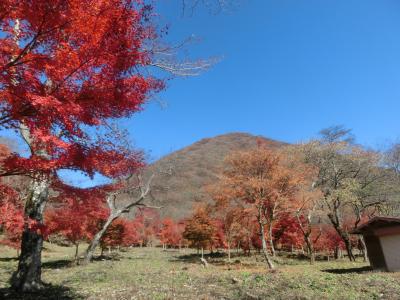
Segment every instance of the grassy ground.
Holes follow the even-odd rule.
[[[312,267],[305,261],[283,258],[277,259],[279,269],[274,272],[266,271],[259,256],[233,258],[234,263],[229,267],[224,257],[209,257],[210,267],[205,270],[199,262],[198,257],[188,252],[168,251],[164,252],[160,249],[151,248],[135,249],[120,253],[112,260],[98,260],[87,266],[69,266],[75,249],[55,246],[47,244],[43,256],[43,280],[51,285],[41,294],[26,296],[22,299],[400,299],[400,273],[372,273],[364,263],[334,262],[319,262]],[[0,247],[0,299],[21,299],[9,290],[8,280],[12,272],[16,267],[15,251],[4,247]]]

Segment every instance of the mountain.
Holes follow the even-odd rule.
[[[149,166],[150,172],[157,174],[154,179],[152,191],[153,199],[152,204],[162,206],[161,215],[179,219],[189,216],[195,203],[202,201],[208,201],[209,199],[204,191],[204,186],[211,183],[216,180],[223,164],[224,158],[233,151],[247,150],[253,148],[257,145],[257,141],[262,140],[271,149],[283,147],[285,143],[272,140],[266,138],[245,133],[232,133],[203,139],[181,150],[172,153],[162,158]]]

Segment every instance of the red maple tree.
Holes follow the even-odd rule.
[[[57,196],[52,199],[53,208],[47,211],[45,215],[46,226],[48,234],[58,234],[62,236],[69,242],[75,246],[75,263],[78,263],[78,253],[80,243],[84,241],[90,241],[96,232],[97,228],[96,223],[100,220],[104,220],[107,215],[107,210],[104,205],[103,201],[104,197],[104,191],[98,188],[86,189],[75,188],[62,184],[60,181],[57,186],[53,186],[57,192]]]
[[[132,172],[142,165],[141,154],[125,150],[112,135],[99,137],[93,130],[106,126],[109,118],[128,117],[140,109],[143,103],[155,92],[163,88],[163,83],[141,71],[152,64],[153,53],[145,46],[158,37],[150,21],[150,7],[139,0],[59,1],[27,1],[1,0],[0,5],[0,26],[2,33],[0,37],[0,127],[15,129],[31,150],[28,157],[15,154],[5,162],[1,176],[27,174],[33,179],[25,202],[25,218],[28,225],[28,218],[40,227],[43,222],[43,212],[48,200],[48,193],[55,171],[62,169],[81,170],[92,176],[96,171],[108,177],[120,176]],[[31,230],[27,224],[23,233],[20,259],[17,272],[13,275],[13,287],[21,292],[41,288],[41,253],[43,237],[38,230]]]

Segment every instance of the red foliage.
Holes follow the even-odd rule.
[[[158,38],[149,18],[151,7],[140,0],[58,1],[39,1],[0,1],[1,12],[0,25],[3,33],[0,37],[0,107],[0,126],[8,128],[19,128],[22,123],[29,136],[27,142],[31,150],[31,156],[25,158],[14,153],[5,163],[6,173],[23,173],[50,172],[60,169],[78,169],[92,175],[97,171],[106,176],[114,177],[130,173],[142,165],[142,154],[126,151],[122,144],[118,144],[119,138],[112,135],[100,137],[93,134],[91,127],[96,129],[104,125],[108,119],[127,117],[140,110],[150,96],[164,87],[163,82],[139,71],[152,63],[152,52],[146,50],[145,44]]]
[[[273,236],[274,244],[279,245],[284,248],[288,250],[294,247],[298,248],[302,246],[304,242],[303,235],[300,228],[297,219],[289,214],[285,214],[280,216],[280,217],[274,225],[273,230]]]
[[[157,237],[157,234],[160,230],[160,220],[158,211],[151,209],[140,209],[136,215],[133,221],[138,235],[138,245],[142,246],[146,246],[152,244],[153,240]]]
[[[212,249],[222,244],[223,238],[220,238],[218,231],[218,226],[222,230],[221,224],[211,217],[210,208],[208,207],[199,206],[195,210],[191,218],[186,221],[186,225],[183,233],[183,237],[190,242],[190,244],[198,249],[202,248],[207,249]]]
[[[123,222],[124,229],[123,234],[122,241],[121,245],[127,247],[131,246],[136,245],[138,244],[139,238],[136,226],[136,222],[134,220],[130,220],[120,219],[124,221]]]
[[[8,246],[19,249],[20,247],[21,237],[24,226],[23,206],[20,197],[19,193],[13,188],[9,185],[5,183],[6,179],[2,177],[2,181],[0,183],[0,229],[4,234],[4,238],[0,242],[2,244],[8,245]],[[4,161],[11,153],[11,151],[7,145],[0,144],[0,159],[1,169],[3,169],[3,165]]]
[[[125,220],[123,219],[117,219],[110,225],[106,232],[103,236],[100,242],[101,248],[103,249],[107,247],[114,247],[119,246],[123,244],[123,240],[125,228]]]
[[[315,244],[314,246],[315,250],[320,251],[334,251],[336,248],[344,250],[345,248],[343,241],[336,231],[332,226],[328,225],[323,225],[321,226],[322,230],[322,234],[321,236]]]
[[[181,246],[182,242],[182,227],[177,223],[171,219],[169,218],[165,218],[161,223],[161,228],[158,234],[161,243],[167,245],[165,246],[177,247]]]
[[[5,202],[0,205],[0,228],[2,228],[5,234],[5,238],[0,241],[0,243],[15,248],[20,249],[21,237],[24,226],[24,219],[23,212],[22,208],[18,207],[10,202]]]
[[[63,197],[63,202],[60,207],[50,210],[46,214],[46,222],[49,234],[57,233],[62,235],[70,242],[74,244],[78,244],[82,241],[87,241],[91,239],[96,232],[97,228],[96,224],[101,220],[105,219],[107,215],[107,211],[98,197],[92,197],[84,199],[73,197],[69,196]]]

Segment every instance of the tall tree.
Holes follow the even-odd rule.
[[[0,127],[15,129],[31,151],[29,157],[15,155],[6,162],[3,175],[27,174],[32,180],[25,203],[25,216],[26,222],[22,238],[21,253],[17,271],[13,277],[13,287],[20,291],[28,291],[41,288],[41,254],[43,238],[39,231],[30,229],[28,221],[43,225],[43,212],[48,201],[49,188],[55,171],[61,169],[81,170],[92,176],[96,171],[108,177],[117,177],[131,172],[142,164],[140,154],[132,154],[128,164],[126,160],[127,153],[117,145],[117,140],[111,136],[97,137],[94,130],[105,126],[110,118],[127,117],[138,111],[149,96],[163,87],[162,82],[141,71],[146,67],[154,65],[154,54],[148,46],[158,37],[150,21],[150,7],[139,0],[83,1],[68,0],[48,1],[25,1],[1,0],[0,5],[1,10],[0,19]]]
[[[315,167],[318,174],[314,183],[315,187],[320,188],[323,194],[324,206],[330,221],[340,237],[341,237],[346,247],[349,260],[355,260],[351,238],[349,231],[354,228],[347,225],[345,216],[350,216],[355,222],[355,227],[359,222],[364,212],[373,207],[382,205],[386,200],[384,196],[385,192],[383,183],[387,175],[386,171],[379,168],[379,164],[380,158],[378,154],[372,151],[368,151],[353,143],[354,139],[350,134],[350,131],[338,126],[321,131],[321,139],[313,141],[303,146],[305,161]]]
[[[279,155],[269,150],[264,145],[260,145],[255,149],[248,151],[234,153],[228,156],[225,161],[225,169],[220,184],[230,191],[229,196],[240,200],[246,205],[250,206],[257,220],[259,227],[259,233],[262,245],[263,254],[269,268],[275,268],[268,253],[265,228],[267,228],[272,252],[273,250],[272,233],[273,223],[281,212],[287,211],[296,189],[296,178],[281,164]]]

